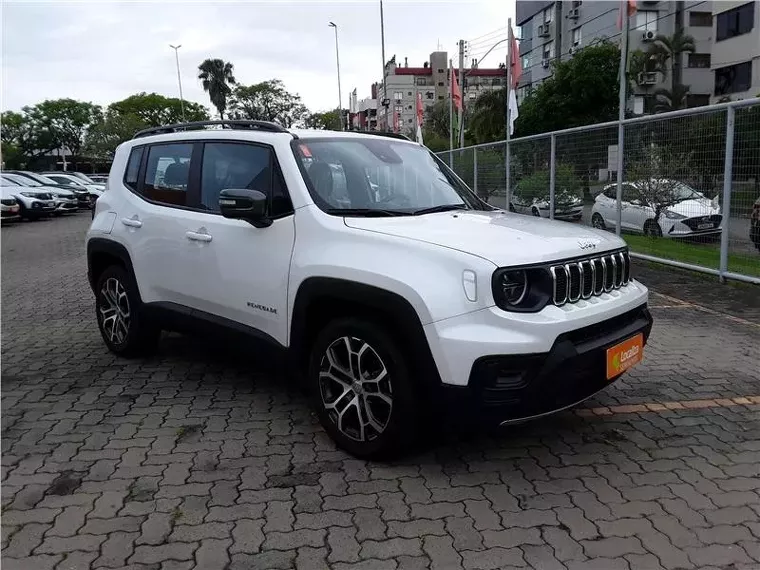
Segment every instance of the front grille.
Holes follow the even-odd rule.
[[[558,306],[599,295],[619,288],[627,284],[630,280],[630,258],[627,251],[619,251],[608,254],[549,267],[553,285],[552,296],[553,303]]]
[[[35,198],[39,200],[52,200],[53,198],[51,194],[47,193],[38,193],[34,195],[34,199]]]
[[[710,223],[714,224],[715,228],[719,226],[722,220],[722,215],[711,215],[709,216],[702,216],[684,219],[682,223],[694,231],[698,231],[700,224]]]

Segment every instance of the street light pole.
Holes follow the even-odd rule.
[[[345,130],[344,125],[342,110],[342,96],[341,89],[340,68],[339,55],[338,32],[338,26],[333,22],[329,22],[329,26],[334,28],[335,32],[336,58],[337,69],[338,89],[339,103],[338,110],[341,127],[341,130]]]
[[[181,46],[181,44],[175,46],[170,44],[170,46],[175,52],[175,56],[179,89],[180,98],[181,104],[181,108],[182,118],[183,122],[186,122],[185,116],[184,103],[181,79],[180,68],[178,56],[178,50]]]
[[[386,66],[384,35],[384,24],[383,1],[380,0],[380,14],[381,36],[381,51],[383,63],[382,85],[383,91],[380,107],[384,107],[384,130],[388,132],[388,120],[389,102],[387,98]]]

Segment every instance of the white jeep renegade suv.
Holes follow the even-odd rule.
[[[204,330],[241,332],[281,350],[305,382],[324,428],[344,448],[362,458],[393,453],[412,438],[422,411],[447,409],[490,422],[503,423],[544,415],[576,404],[607,386],[640,359],[653,322],[647,309],[647,288],[632,279],[626,243],[607,232],[508,213],[483,203],[442,161],[425,148],[401,136],[320,131],[291,131],[266,122],[217,121],[170,126],[143,131],[117,149],[107,189],[99,199],[87,238],[88,274],[96,299],[97,322],[109,350],[128,357],[156,347],[161,330],[177,330],[200,324]]]

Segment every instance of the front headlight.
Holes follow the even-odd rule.
[[[545,268],[533,268],[517,269],[503,268],[495,271],[492,280],[492,290],[495,302],[503,310],[518,312],[536,312],[541,310],[549,301],[551,297],[551,283],[549,274]]]
[[[676,220],[685,219],[688,217],[669,210],[664,210],[664,214],[667,219]]]

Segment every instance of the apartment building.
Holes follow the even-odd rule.
[[[523,74],[517,95],[519,101],[536,86],[551,75],[551,62],[568,60],[584,47],[603,39],[619,42],[622,34],[617,26],[620,3],[592,1],[534,1],[516,0],[516,22],[519,27],[520,46]],[[714,89],[711,52],[713,45],[712,6],[725,3],[700,0],[676,1],[653,1],[639,0],[637,13],[631,17],[629,27],[629,53],[639,50],[646,51],[657,35],[671,35],[680,27],[695,40],[696,53],[681,55],[682,83],[691,87],[686,105],[693,106],[708,104]],[[636,114],[653,112],[655,100],[654,92],[659,88],[670,88],[670,76],[665,78],[660,74],[642,74],[629,100],[629,108]]]
[[[760,3],[753,1],[746,2],[725,0],[713,2],[712,21],[712,32],[714,40],[712,47],[711,69],[714,76],[714,87],[712,95],[712,102],[716,102],[729,98],[733,100],[752,97],[760,95]]]
[[[408,58],[404,58],[403,66],[398,64],[394,55],[386,65],[386,85],[384,90],[381,81],[371,86],[371,98],[362,100],[351,98],[349,118],[352,128],[367,130],[375,128],[382,130],[388,129],[406,133],[415,129],[417,95],[420,94],[425,109],[440,101],[448,101],[449,85],[449,54],[445,51],[434,51],[421,67],[409,67]],[[463,84],[463,97],[466,105],[473,102],[483,91],[502,88],[506,85],[506,69],[504,65],[496,68],[483,68],[473,67],[466,69]],[[374,109],[376,119],[374,124],[366,118],[371,116]],[[387,97],[388,106],[382,106],[383,97]]]

